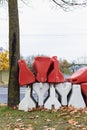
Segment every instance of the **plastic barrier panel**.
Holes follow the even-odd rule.
[[[58,93],[60,94],[61,98],[61,104],[64,105],[68,105],[67,99],[68,97],[68,95],[71,89],[71,83],[67,82],[65,82],[63,83],[55,84],[55,87]]]
[[[45,102],[44,107],[48,109],[55,109],[53,108],[58,109],[61,107],[61,104],[58,100],[55,93],[55,88],[53,84],[50,84],[50,95],[47,101]]]
[[[46,92],[47,92],[49,88],[49,84],[47,83],[43,83],[39,82],[41,83],[34,83],[33,86],[33,90],[35,91],[38,96],[38,106],[43,106],[44,104],[44,96]]]
[[[66,79],[66,81],[71,82],[75,84],[87,82],[87,67],[83,67],[85,68],[82,68],[78,70],[70,77]]]
[[[31,89],[29,85],[28,88],[26,88],[25,96],[21,101],[19,104],[18,109],[21,110],[28,111],[28,109],[36,108],[36,104],[35,103],[31,97],[31,93],[30,95],[31,91]]]
[[[87,83],[82,83],[81,85],[81,89],[84,95],[85,101],[87,106]]]
[[[64,81],[64,77],[62,73],[60,71],[59,67],[59,63],[56,56],[54,56],[53,58],[52,56],[53,67],[52,71],[49,73],[48,78],[48,82],[53,83],[65,82]]]
[[[81,91],[81,89],[80,85],[76,84],[72,85],[72,91],[69,101],[68,106],[72,105],[73,106],[76,108],[85,108],[86,106],[86,105],[83,98]]]
[[[19,82],[20,86],[28,85],[29,84],[35,82],[35,77],[31,71],[30,70],[25,61],[26,60],[18,60],[19,68]]]
[[[36,80],[40,82],[46,82],[47,80],[47,76],[48,70],[50,66],[50,65],[52,62],[51,58],[47,57],[36,57],[34,61],[33,67],[36,73]]]

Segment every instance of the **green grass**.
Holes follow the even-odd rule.
[[[28,112],[25,112],[17,110],[9,109],[6,107],[0,107],[0,130],[87,130],[87,110],[86,112],[82,112],[82,109],[80,112],[80,110],[75,112],[73,111],[69,111],[66,109],[54,111],[52,110],[36,110]],[[72,120],[76,122],[74,124],[72,121]],[[72,122],[69,122],[70,121]]]

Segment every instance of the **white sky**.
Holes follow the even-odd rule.
[[[87,7],[85,8],[79,8],[69,12],[64,12],[62,9],[56,8],[55,4],[49,0],[30,0],[29,5],[30,6],[24,6],[22,3],[19,7],[20,29],[21,38],[20,36],[20,45],[21,55],[24,56],[34,55],[41,54],[52,56],[56,55],[59,58],[65,58],[68,60],[73,60],[78,57],[87,57],[87,48],[86,50],[87,42]],[[1,46],[7,49],[8,47],[8,14],[6,13],[7,9],[5,8],[0,8],[0,46]]]

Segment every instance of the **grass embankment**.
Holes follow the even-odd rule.
[[[74,107],[65,108],[67,107],[62,107],[61,109],[57,110],[51,110],[39,109],[27,112],[25,112],[17,110],[9,109],[5,106],[4,107],[0,107],[0,130],[87,130],[87,108],[83,110],[81,109],[77,109],[79,110],[72,108]]]

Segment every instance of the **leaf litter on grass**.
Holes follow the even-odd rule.
[[[76,109],[72,106],[66,107],[66,106],[64,107],[59,108],[61,109],[56,109],[50,110],[42,108],[35,109],[28,112],[26,112],[20,111],[16,109],[17,110],[8,109],[4,107],[1,108],[0,113],[1,117],[0,115],[1,120],[0,123],[1,123],[0,128],[3,128],[1,130],[63,130],[61,129],[70,130],[86,130],[87,128],[87,107],[83,109],[82,108]]]

